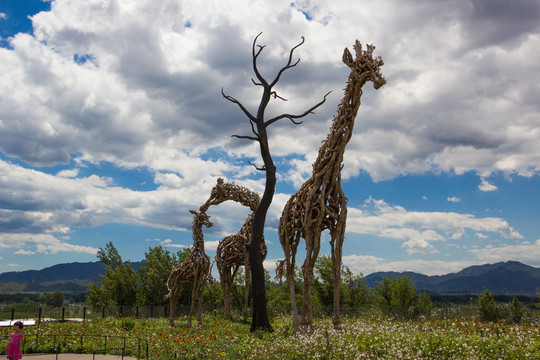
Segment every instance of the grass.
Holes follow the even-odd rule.
[[[249,323],[226,319],[216,314],[205,316],[202,323],[188,329],[184,320],[179,319],[175,328],[169,328],[166,319],[107,318],[83,323],[43,323],[38,327],[25,327],[26,342],[25,352],[51,352],[56,345],[64,352],[78,352],[82,347],[87,354],[102,348],[105,339],[109,348],[122,346],[123,337],[128,337],[128,346],[135,346],[125,355],[135,355],[138,346],[136,338],[149,339],[149,359],[156,359],[277,359],[508,359],[531,359],[540,358],[540,335],[538,323],[532,322],[521,324],[478,322],[472,319],[458,318],[450,320],[399,320],[373,316],[343,318],[343,331],[338,332],[333,329],[330,317],[316,320],[314,333],[307,335],[293,335],[290,317],[280,316],[271,319],[275,333],[249,333]],[[11,328],[2,328],[0,332],[0,350],[5,347]]]

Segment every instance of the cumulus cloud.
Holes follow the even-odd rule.
[[[343,180],[365,172],[376,182],[410,174],[475,172],[481,180],[479,191],[496,191],[497,187],[487,180],[492,173],[530,177],[540,173],[540,128],[538,123],[540,64],[536,59],[540,41],[539,2],[471,0],[444,3],[423,1],[399,2],[374,0],[362,1],[362,6],[350,1],[208,1],[204,3],[176,0],[125,2],[55,0],[49,10],[32,16],[33,34],[17,34],[10,38],[10,48],[0,48],[0,151],[8,157],[22,161],[23,166],[0,160],[0,226],[6,234],[66,234],[74,227],[96,226],[110,221],[171,229],[190,229],[191,217],[187,211],[201,204],[219,176],[233,178],[261,193],[265,181],[244,160],[260,161],[258,144],[230,137],[234,134],[249,134],[251,128],[244,114],[221,96],[220,89],[238,99],[253,113],[257,110],[260,88],[252,84],[251,49],[254,36],[263,30],[259,43],[266,46],[259,59],[261,74],[271,79],[285,63],[291,49],[304,34],[306,41],[294,54],[302,62],[284,73],[275,91],[290,101],[272,100],[267,114],[302,111],[319,101],[324,93],[333,90],[326,103],[298,127],[286,121],[274,124],[269,131],[271,148],[283,170],[278,181],[298,187],[311,173],[311,166],[340,101],[349,70],[341,62],[342,51],[358,38],[362,43],[374,43],[385,62],[382,71],[388,83],[377,91],[366,85],[354,132],[345,152]],[[350,209],[347,230],[401,240],[403,249],[411,254],[437,253],[436,243],[448,239],[460,240],[467,231],[492,232],[508,239],[522,236],[501,218],[478,218],[470,214],[409,211],[372,198],[365,209]],[[73,163],[81,164],[107,162],[123,168],[148,168],[159,188],[144,192],[115,186],[114,179],[95,175],[82,176],[77,167],[50,174],[38,168]],[[287,196],[277,193],[268,216],[268,226],[274,229]],[[234,232],[236,224],[219,223],[221,209],[214,211],[219,235]]]
[[[263,30],[262,43],[267,44],[260,61],[262,73],[270,78],[283,64],[289,49],[305,34],[307,42],[296,52],[302,60],[298,67],[284,74],[279,91],[291,104],[277,101],[271,111],[303,109],[328,90],[334,90],[332,97],[309,121],[311,125],[292,130],[304,140],[291,147],[276,146],[277,154],[303,154],[309,166],[339,100],[347,72],[340,60],[343,48],[355,42],[341,34],[353,34],[363,42],[374,42],[387,65],[382,69],[389,82],[380,91],[366,89],[355,132],[346,155],[345,179],[366,170],[376,182],[409,173],[421,173],[435,169],[460,173],[473,170],[484,176],[497,172],[527,176],[537,173],[540,163],[536,122],[539,65],[534,55],[540,43],[537,3],[525,1],[509,4],[488,1],[433,5],[422,1],[398,5],[384,1],[365,1],[360,8],[348,2],[330,3],[323,1],[300,2],[280,1],[268,4],[261,1],[207,2],[204,7],[183,1],[141,2],[134,4],[56,0],[51,10],[32,16],[35,37],[19,33],[11,39],[12,49],[0,49],[2,74],[1,151],[35,165],[66,163],[76,151],[92,162],[106,160],[129,166],[144,166],[170,171],[167,161],[156,161],[155,151],[168,158],[189,151],[204,153],[210,144],[230,155],[251,153],[252,145],[231,140],[229,135],[249,130],[239,111],[220,96],[221,87],[254,110],[259,98],[251,82],[250,51],[253,36]],[[283,128],[291,129],[291,124],[276,125],[270,136],[275,144],[291,144]],[[297,163],[302,172],[305,164]]]
[[[60,239],[52,235],[46,234],[12,233],[14,234],[3,234],[0,238],[0,248],[9,249],[7,248],[18,249],[14,252],[17,254],[30,255],[38,253],[43,254],[55,254],[61,252],[69,252],[82,253],[95,255],[99,249],[88,246],[75,245]]]
[[[401,206],[391,205],[382,200],[369,198],[362,209],[349,208],[348,212],[347,227],[348,232],[371,235],[403,241],[402,248],[409,254],[426,254],[439,252],[432,243],[452,239],[457,240],[461,239],[466,230],[478,232],[489,232],[497,234],[506,239],[521,239],[522,235],[511,226],[502,218],[477,218],[471,214],[462,214],[450,212],[429,212],[409,211]]]
[[[343,257],[343,264],[351,269],[354,273],[361,274],[365,276],[378,271],[394,271],[398,272],[411,271],[429,275],[442,275],[459,271],[466,267],[478,264],[477,262],[471,261],[452,261],[432,260],[410,259],[405,261],[401,260],[390,261],[386,259],[374,256],[364,255],[347,255]]]
[[[532,243],[525,241],[515,244],[504,244],[499,246],[489,245],[480,249],[474,249],[468,250],[480,260],[484,262],[494,263],[496,262],[513,260],[518,261],[525,262],[534,266],[540,266],[540,239]]]
[[[453,196],[451,197],[447,197],[447,201],[457,203],[461,201],[461,199],[457,197]]]
[[[486,192],[493,191],[498,189],[498,187],[494,185],[485,179],[482,178],[481,180],[481,184],[478,186],[479,190]]]
[[[192,216],[187,209],[195,209],[205,201],[216,180],[211,183],[188,183],[181,179],[181,187],[163,184],[156,190],[143,192],[115,186],[110,179],[99,177],[95,175],[85,178],[60,177],[21,167],[0,160],[0,224],[3,232],[10,233],[22,232],[27,233],[46,233],[53,234],[68,233],[71,227],[92,227],[112,222],[179,230],[191,229]],[[216,231],[221,230],[226,224],[221,224],[219,218],[226,217],[225,213],[216,212]],[[240,209],[236,208],[229,208],[229,215]]]

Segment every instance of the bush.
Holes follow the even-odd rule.
[[[524,308],[521,302],[514,295],[512,302],[508,305],[507,310],[507,320],[510,322],[516,323],[520,323],[522,321],[524,313]]]
[[[486,289],[484,289],[484,293],[477,299],[477,308],[479,320],[484,321],[496,321],[500,316],[501,311],[498,307],[494,299],[493,293]]]

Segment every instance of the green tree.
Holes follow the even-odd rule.
[[[417,297],[416,302],[415,308],[416,314],[414,315],[420,315],[427,314],[432,310],[433,306],[432,300],[431,299],[429,295],[426,291],[424,291]]]
[[[340,301],[344,306],[354,308],[358,308],[367,305],[369,301],[369,289],[366,281],[362,274],[354,274],[348,267],[344,266],[342,270],[343,296],[343,300]]]
[[[139,305],[165,305],[169,301],[164,297],[168,294],[167,280],[173,267],[178,263],[178,257],[159,246],[154,247],[150,247],[148,252],[145,253],[144,263],[139,265],[138,280],[139,287],[137,296]]]
[[[516,296],[514,296],[512,301],[508,306],[507,311],[508,315],[508,320],[511,322],[516,323],[520,323],[522,320],[524,313],[524,309],[523,305]]]
[[[56,292],[51,292],[43,294],[39,299],[40,301],[44,302],[46,306],[55,307],[62,307],[64,303],[65,298],[63,293],[60,291],[54,291]]]
[[[313,293],[314,301],[318,301],[322,307],[333,307],[334,291],[333,283],[332,278],[332,260],[330,256],[326,255],[322,255],[318,257],[315,263],[314,270]]]
[[[396,316],[407,317],[414,315],[408,311],[415,305],[417,296],[416,289],[407,276],[399,277],[392,276],[391,280],[385,277],[381,282],[377,282],[376,292],[378,296],[378,304],[384,311]]]
[[[482,295],[478,297],[477,302],[477,309],[479,320],[484,321],[496,321],[499,317],[499,309],[494,299],[493,293],[491,293],[488,289],[484,289],[484,291]]]
[[[88,300],[91,305],[135,305],[137,300],[137,275],[135,271],[129,263],[124,263],[117,250],[111,242],[107,242],[105,250],[100,248],[97,254],[98,259],[104,264],[106,273],[101,275],[102,281],[99,291],[97,284],[92,284],[89,288],[89,293]]]
[[[313,282],[313,303],[328,309],[333,308],[334,294],[334,290],[332,274],[332,270],[333,266],[331,257],[327,255],[320,255],[316,261],[314,268],[314,272],[315,278]],[[342,265],[341,273],[340,296],[340,305],[344,307],[353,308],[359,308],[367,304],[369,296],[368,287],[363,275],[355,275],[347,266]]]

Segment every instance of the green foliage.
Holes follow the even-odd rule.
[[[102,283],[100,287],[93,283],[89,289],[88,301],[90,305],[135,305],[137,300],[137,275],[135,271],[129,263],[125,264],[112,242],[108,242],[105,249],[100,249],[97,254],[98,259],[104,264],[106,273],[102,276]]]
[[[131,318],[132,317],[128,317],[126,318],[122,318],[122,328],[126,331],[130,331],[135,327],[136,323],[135,319]]]
[[[507,310],[507,320],[514,323],[521,323],[522,320],[524,315],[524,307],[521,302],[520,302],[516,296],[514,296],[512,302],[508,305]]]
[[[139,287],[137,297],[139,305],[163,305],[169,303],[165,297],[168,293],[167,282],[168,277],[172,269],[178,262],[178,258],[175,254],[171,254],[168,250],[164,250],[160,245],[149,249],[145,254],[144,265],[139,267],[138,278]]]
[[[65,299],[64,294],[60,291],[54,291],[56,292],[52,292],[44,294],[40,296],[40,300],[45,303],[45,305],[53,307],[62,307]]]
[[[500,311],[494,299],[493,293],[491,293],[488,289],[484,289],[484,293],[478,297],[477,302],[477,308],[479,320],[484,321],[496,321],[500,316]]]
[[[416,309],[416,315],[425,315],[430,313],[430,312],[433,308],[433,304],[431,298],[427,292],[423,291],[418,297],[416,300],[415,311]]]
[[[302,359],[419,359],[540,359],[540,328],[534,324],[479,323],[471,319],[397,321],[382,317],[347,317],[342,320],[343,331],[334,331],[330,317],[315,319],[314,330],[309,336],[292,336],[290,330],[291,324],[289,316],[278,316],[271,319],[275,333],[251,333],[248,323],[211,316],[204,316],[201,324],[190,329],[186,327],[185,319],[180,320],[177,327],[169,328],[167,319],[124,319],[108,318],[82,323],[52,323],[44,322],[38,327],[29,326],[24,328],[25,338],[25,354],[49,352],[58,347],[64,352],[78,353],[82,347],[86,354],[103,351],[105,342],[109,354],[118,355],[125,341],[128,348],[125,356],[136,357],[140,344],[145,349],[144,340],[149,340],[148,358],[155,360],[186,359],[224,359],[263,360]],[[12,328],[0,328],[0,340],[6,345]]]
[[[415,315],[414,306],[416,303],[416,289],[408,277],[398,277],[392,276],[392,280],[384,277],[382,281],[378,282],[375,291],[377,295],[377,301],[379,306],[383,311],[392,315],[408,318]],[[427,300],[424,295],[422,301],[426,304]]]
[[[362,274],[356,275],[352,273],[352,272],[348,267],[344,266],[342,270],[342,281],[343,285],[341,288],[342,292],[341,299],[341,304],[346,307],[360,307],[364,306],[368,304],[370,300],[369,288]]]
[[[320,255],[316,261],[314,269],[315,278],[313,284],[313,305],[318,304],[323,307],[328,308],[332,308],[334,299],[334,286],[332,271],[333,267],[331,257],[327,255]],[[341,273],[340,296],[340,305],[344,307],[360,307],[368,303],[369,296],[368,286],[362,275],[356,275],[347,267],[342,264]]]

